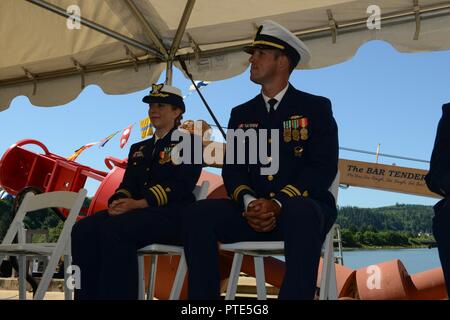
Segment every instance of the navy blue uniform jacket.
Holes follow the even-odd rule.
[[[251,128],[260,129],[279,129],[279,171],[273,175],[261,175],[260,169],[263,165],[259,164],[224,164],[222,175],[229,196],[243,206],[243,198],[246,193],[258,198],[275,199],[282,203],[287,199],[293,197],[309,197],[335,208],[335,201],[332,195],[328,190],[337,174],[338,166],[338,135],[337,126],[332,114],[331,103],[329,99],[313,95],[297,90],[289,83],[289,87],[274,114],[269,116],[262,94],[243,104],[233,108],[228,126],[229,130],[240,128],[245,131]],[[293,129],[297,129],[296,139]]]
[[[150,207],[157,207],[175,203],[190,203],[195,201],[193,191],[201,173],[202,165],[190,164],[173,164],[170,154],[172,149],[178,142],[171,142],[171,134],[176,129],[172,129],[163,139],[157,141],[155,146],[155,137],[132,145],[129,154],[127,167],[122,182],[116,192],[109,200],[109,203],[116,199],[128,197],[138,200],[145,198]],[[193,145],[194,136],[190,134],[191,140]]]
[[[430,163],[430,169],[425,179],[428,187],[432,192],[439,194],[447,198],[450,196],[450,102],[442,106],[443,113],[438,125],[436,137]]]

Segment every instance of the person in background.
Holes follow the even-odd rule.
[[[430,163],[430,169],[425,178],[428,188],[433,192],[438,194],[443,197],[434,207],[435,214],[433,218],[433,234],[437,243],[438,250],[448,293],[450,292],[450,102],[442,106],[442,116],[438,125],[435,141]]]

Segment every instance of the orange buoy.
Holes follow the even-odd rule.
[[[444,276],[442,268],[437,268],[418,273],[411,276],[412,281],[415,289],[412,293],[412,299],[429,300],[448,299]]]
[[[338,298],[346,297],[351,298],[355,297],[357,295],[356,282],[356,271],[345,266],[335,263],[336,279],[336,283]],[[317,282],[317,286],[320,287],[321,279],[323,264],[323,259],[321,258],[319,264]]]
[[[410,299],[414,290],[413,284],[404,266],[400,260],[396,259],[391,261],[386,262],[361,268],[356,271],[356,278],[358,293],[361,300],[397,300]]]

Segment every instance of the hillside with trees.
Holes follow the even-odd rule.
[[[340,226],[344,247],[383,247],[387,246],[404,247],[424,246],[433,245],[434,241],[432,235],[432,218],[434,214],[432,206],[398,204],[394,206],[375,208],[343,207],[339,208],[337,222]]]

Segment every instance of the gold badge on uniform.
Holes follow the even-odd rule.
[[[303,153],[303,147],[299,146],[298,146],[294,148],[294,156],[299,157],[301,157]]]
[[[171,161],[171,152],[172,148],[170,147],[165,147],[163,151],[160,151],[160,157],[159,164],[164,164]]]
[[[300,120],[300,128],[301,126],[300,132],[300,136],[301,140],[307,140],[308,138],[308,128],[307,130],[308,122],[308,118],[303,118],[301,119]]]
[[[283,134],[284,142],[288,143],[289,142],[291,141],[291,121],[288,120],[283,122],[283,129],[284,127]]]

